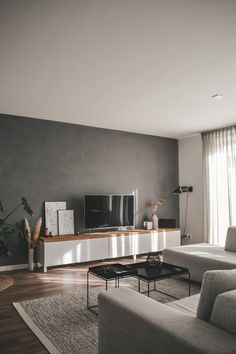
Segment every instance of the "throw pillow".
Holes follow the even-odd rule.
[[[219,295],[217,297],[214,304],[213,310],[211,315],[210,322],[214,325],[232,333],[236,336],[236,290],[231,290],[233,291],[226,292]]]
[[[236,289],[236,268],[231,270],[218,270],[208,271],[204,273],[199,302],[197,310],[197,317],[201,319],[209,322],[213,308],[216,297],[218,295],[225,292]]]
[[[228,228],[226,239],[225,246],[225,250],[228,251],[232,252],[236,252],[236,227],[234,226],[232,226]]]

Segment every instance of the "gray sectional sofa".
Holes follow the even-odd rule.
[[[236,227],[234,226],[228,228],[226,239],[225,247],[216,246],[207,243],[203,243],[183,246],[174,247],[163,251],[163,261],[167,263],[185,267],[189,269],[191,275],[191,279],[196,281],[201,282],[204,273],[209,270],[226,269],[232,269],[236,268]]]
[[[166,304],[161,304],[137,292],[125,288],[115,289],[99,294],[99,354],[223,354],[236,354],[236,270],[228,270],[226,271],[210,271],[205,273],[200,296],[196,295]]]

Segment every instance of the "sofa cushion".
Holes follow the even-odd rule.
[[[176,309],[190,316],[195,317],[196,317],[196,313],[199,300],[200,294],[195,295],[191,296],[179,300],[168,302],[170,303],[165,303],[166,306]]]
[[[210,320],[211,323],[236,335],[236,290],[232,290],[221,294],[217,296],[214,305]]]
[[[203,320],[208,321],[210,320],[211,315],[216,297],[220,294],[231,290],[236,289],[236,269],[231,270],[220,270],[208,271],[204,273],[203,279],[199,302],[197,310],[197,317]]]
[[[225,246],[225,250],[228,251],[232,252],[236,252],[236,226],[232,226],[228,228],[226,239]]]
[[[236,252],[229,252],[224,249],[224,247],[220,246],[211,245],[206,243],[200,243],[202,244],[197,244],[182,246],[173,247],[169,249],[165,249],[163,252],[163,258],[164,262],[188,268],[191,275],[191,279],[202,283],[203,274],[209,270],[232,269],[236,269]]]

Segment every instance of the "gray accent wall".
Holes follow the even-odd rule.
[[[1,114],[0,119],[0,197],[6,212],[11,210],[20,200],[22,196],[28,199],[34,211],[34,217],[29,219],[33,226],[37,218],[43,214],[43,201],[67,201],[67,207],[75,210],[75,230],[77,231],[83,228],[83,195],[88,194],[126,194],[138,189],[138,227],[142,227],[142,222],[147,216],[147,210],[145,206],[148,201],[162,197],[171,197],[168,201],[159,208],[159,216],[165,218],[174,218],[179,220],[178,197],[172,196],[172,192],[178,185],[178,140],[151,136],[57,122]],[[0,256],[0,265],[27,263],[27,246],[23,236],[9,238],[8,242],[11,253],[9,260]],[[22,208],[9,221],[13,223],[18,222],[26,215]]]

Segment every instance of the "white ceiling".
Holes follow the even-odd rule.
[[[120,130],[177,138],[236,123],[236,0],[51,0],[0,0],[0,112],[6,113]],[[210,97],[217,93],[223,94],[223,100],[214,100]]]

